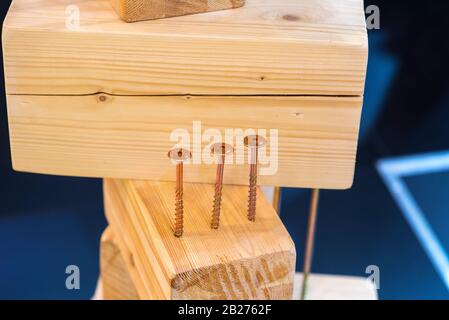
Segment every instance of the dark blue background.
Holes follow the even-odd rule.
[[[365,268],[369,265],[379,265],[381,272],[380,299],[449,299],[449,293],[375,170],[374,163],[380,158],[449,149],[449,20],[446,16],[449,6],[446,1],[387,1],[369,1],[365,4],[378,4],[381,9],[381,30],[369,32],[370,42],[370,55],[358,159],[354,187],[347,191],[323,191],[320,205],[313,271],[318,273],[365,276]],[[5,100],[2,94],[1,107],[0,154],[0,299],[88,299],[93,294],[98,274],[98,262],[99,238],[106,225],[103,213],[101,180],[58,177],[17,173],[11,170]],[[407,183],[431,223],[436,229],[445,248],[449,251],[449,203],[447,199],[449,183],[449,172],[408,178]],[[301,268],[310,191],[298,189],[283,189],[282,217],[297,246],[299,272]],[[70,264],[78,265],[81,270],[81,290],[71,292],[65,288],[65,267]],[[1,3],[3,16],[6,12],[8,0]]]

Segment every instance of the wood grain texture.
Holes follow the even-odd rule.
[[[306,300],[378,300],[378,295],[376,287],[365,278],[361,277],[330,275],[314,274],[309,275],[309,291]],[[300,296],[302,281],[302,273],[296,273],[294,287],[293,300],[301,300]],[[104,300],[103,296],[102,281],[103,280],[99,279],[95,294],[91,300]],[[130,298],[124,296],[122,297],[118,297],[117,300],[126,300]],[[131,282],[129,286],[134,286]]]
[[[183,94],[246,95],[288,94],[293,95],[362,95],[365,81],[368,48],[363,4],[363,0],[247,0],[246,5],[239,9],[128,24],[118,19],[108,0],[14,0],[4,23],[3,32],[3,47],[7,92],[11,94],[44,94],[77,95],[104,92],[112,94],[139,95]],[[72,16],[75,9],[80,13],[79,27]]]
[[[237,8],[243,6],[245,1],[243,0],[110,0],[110,2],[118,14],[121,19],[127,22],[132,22],[165,18],[180,16],[191,14],[210,12],[220,10]]]
[[[229,186],[224,187],[221,227],[217,230],[210,230],[210,215],[214,189],[213,185],[199,184],[186,184],[184,189],[185,201],[185,224],[183,238],[173,237],[174,183],[152,182],[105,179],[104,183],[105,211],[121,251],[128,249],[134,259],[125,259],[125,263],[135,274],[131,274],[139,296],[143,299],[292,299],[296,255],[294,244],[273,208],[263,196],[259,195],[256,222],[250,222],[246,220],[247,187]]]
[[[104,232],[101,239],[100,252],[100,266],[102,282],[102,298],[105,300],[135,300],[139,299],[135,286],[131,278],[128,270],[125,264],[123,256],[118,247],[111,229],[108,227]]]
[[[173,129],[184,129],[192,135],[193,121],[200,120],[203,132],[214,127],[224,136],[226,128],[242,130],[234,141],[235,146],[243,141],[245,129],[278,129],[278,157],[277,170],[274,175],[261,175],[258,182],[262,185],[332,189],[345,189],[352,186],[362,99],[357,97],[181,97],[109,96],[105,95],[71,96],[26,96],[8,95],[8,114],[13,166],[16,171],[75,176],[123,178],[173,181],[176,173],[166,154],[178,141],[170,141],[170,135]],[[247,152],[234,155],[235,164],[226,166],[224,182],[228,184],[247,185],[249,172]],[[186,182],[215,183],[216,165],[204,163],[200,164],[187,164],[185,174]],[[274,155],[271,149],[272,140],[263,151],[269,156]],[[261,164],[261,168],[275,167],[274,156],[269,164]],[[194,157],[201,155],[201,150],[193,149],[191,142],[190,147]],[[205,138],[201,146],[208,151],[210,140]]]
[[[101,261],[105,261],[108,263],[102,263],[101,268],[102,278],[99,282],[96,299],[115,300],[135,300],[140,299],[137,293],[134,283],[132,282],[117,242],[109,226],[103,234],[101,248]],[[377,300],[377,291],[373,283],[368,282],[366,278],[360,277],[313,274],[309,276],[308,290],[306,300]],[[300,300],[300,296],[302,284],[302,273],[296,273],[295,277],[293,295],[293,300]]]

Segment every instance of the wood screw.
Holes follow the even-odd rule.
[[[177,237],[181,237],[183,234],[183,217],[184,213],[183,196],[183,163],[191,158],[191,153],[185,149],[178,148],[171,150],[168,154],[169,158],[176,164],[176,180],[175,203],[175,222],[174,235]]]
[[[248,148],[249,152],[250,171],[249,190],[248,213],[248,220],[254,222],[256,215],[257,193],[257,186],[258,164],[258,150],[266,144],[266,139],[261,136],[257,135],[251,135],[244,138],[244,145]]]
[[[211,225],[211,229],[218,229],[220,221],[220,217],[222,196],[223,182],[224,168],[226,156],[232,153],[233,149],[231,145],[224,143],[217,143],[211,146],[211,154],[217,157],[217,166],[215,187],[215,191],[212,216]]]

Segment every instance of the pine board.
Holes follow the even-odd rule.
[[[161,97],[92,95],[84,96],[36,96],[8,95],[8,114],[13,167],[18,171],[72,176],[101,177],[171,181],[175,178],[174,169],[166,154],[178,141],[170,141],[170,136],[174,129],[185,129],[191,136],[189,147],[195,157],[200,156],[199,164],[187,164],[185,171],[186,182],[214,183],[216,166],[201,161],[201,150],[208,150],[209,138],[204,137],[202,149],[194,148],[193,121],[201,121],[200,140],[207,129],[217,129],[224,136],[227,129],[238,129],[234,142],[234,146],[242,145],[244,129],[276,129],[278,133],[278,154],[277,170],[259,177],[260,185],[332,189],[346,189],[352,185],[354,172],[359,125],[362,101],[360,97]],[[241,154],[236,153],[233,164],[226,165],[225,184],[247,185],[249,170],[247,152],[241,149]],[[263,152],[272,157],[271,168],[276,169],[275,153],[271,151],[272,140],[270,136]],[[269,168],[270,164],[261,165],[260,169]]]
[[[12,94],[83,95],[101,92],[129,95],[204,94],[215,95],[363,95],[368,49],[363,0],[247,0],[245,6],[239,9],[128,24],[118,19],[108,0],[14,0],[3,26],[3,49],[7,91]],[[80,14],[79,26],[73,23],[72,12],[76,7]]]

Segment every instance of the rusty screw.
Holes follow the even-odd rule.
[[[217,156],[217,169],[216,174],[215,193],[214,197],[213,210],[211,224],[211,229],[218,229],[220,220],[220,216],[222,196],[223,182],[224,168],[226,156],[232,153],[233,149],[231,145],[224,143],[217,143],[211,146],[211,151],[212,155]]]
[[[168,154],[169,158],[176,164],[176,182],[175,205],[175,226],[174,235],[177,237],[181,237],[183,233],[183,215],[184,211],[183,198],[183,163],[191,158],[191,153],[185,149],[178,148],[171,150]]]
[[[245,146],[249,149],[250,157],[249,155],[250,169],[249,191],[248,212],[248,220],[254,222],[256,214],[257,190],[258,161],[258,154],[259,148],[263,147],[266,143],[266,139],[261,136],[257,135],[252,135],[245,137],[244,142]]]

